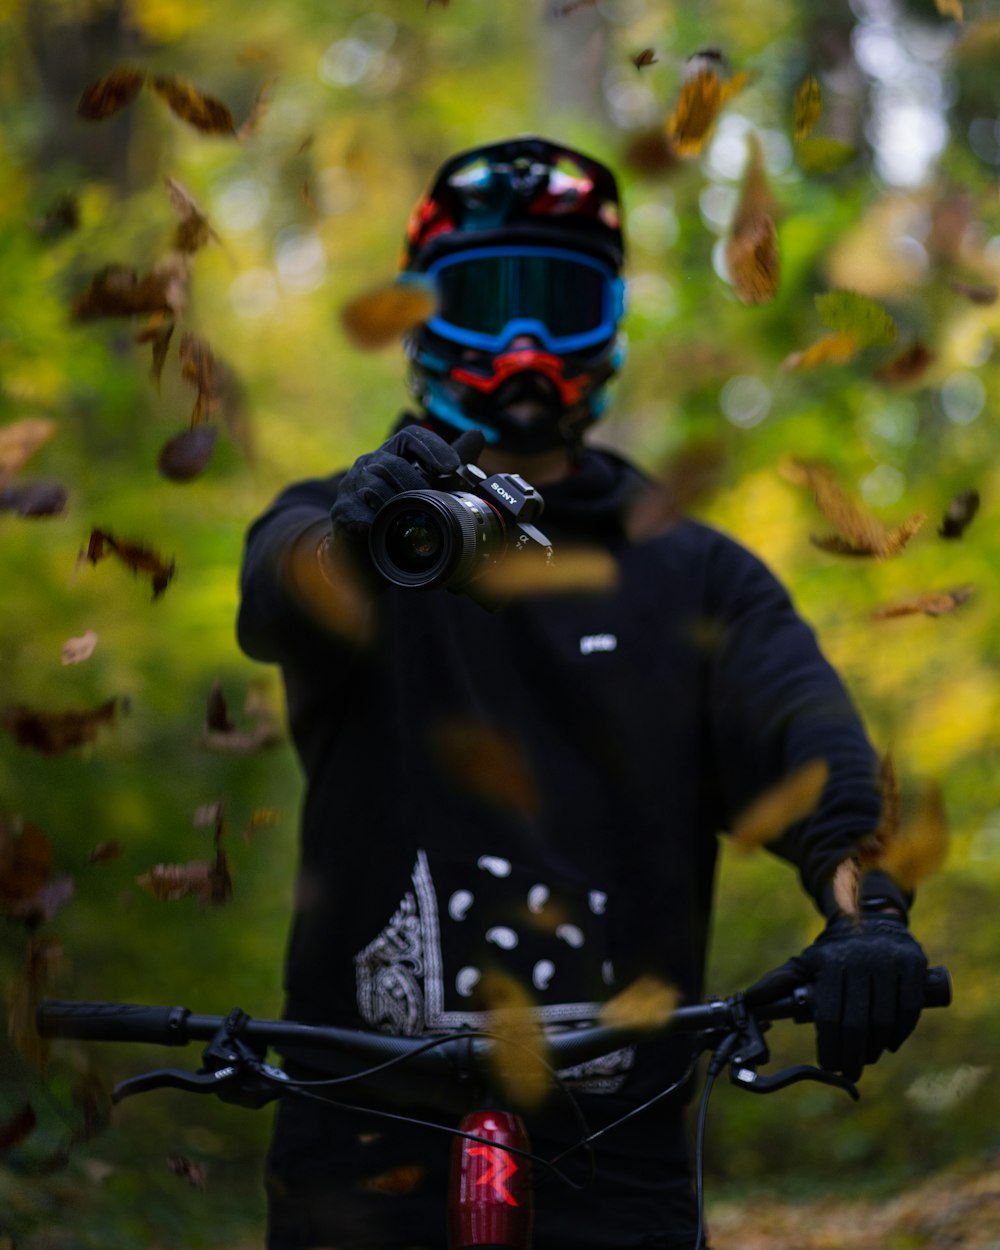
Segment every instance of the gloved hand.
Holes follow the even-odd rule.
[[[842,915],[833,920],[812,945],[747,991],[748,1003],[761,1002],[786,995],[795,984],[812,983],[818,1062],[823,1069],[842,1072],[851,1082],[859,1079],[864,1065],[874,1063],[884,1050],[895,1051],[915,1028],[924,999],[924,981],[928,962],[920,945],[909,932],[904,917],[888,913],[876,913],[857,919]]]
[[[366,548],[369,529],[376,513],[390,499],[399,492],[428,488],[430,477],[455,471],[462,462],[454,447],[438,435],[418,425],[403,427],[377,450],[359,457],[341,480],[335,502],[331,510],[331,519],[335,537],[346,536],[357,549]]]

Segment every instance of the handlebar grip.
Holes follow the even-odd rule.
[[[36,1014],[36,1024],[40,1036],[106,1041],[147,1042],[165,1045],[184,1045],[190,1040],[185,1026],[191,1011],[182,1007],[162,1007],[115,1003],[42,1000]]]

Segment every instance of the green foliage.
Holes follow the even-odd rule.
[[[118,700],[117,718],[89,744],[46,757],[0,733],[0,821],[30,820],[53,847],[53,873],[73,878],[75,897],[34,927],[5,916],[0,967],[12,1006],[29,990],[65,997],[181,1002],[197,1010],[276,1014],[294,872],[300,780],[288,742],[249,754],[205,748],[208,694],[218,680],[240,731],[256,722],[244,699],[280,701],[278,676],[249,663],[234,644],[238,565],[244,527],[290,479],[329,472],[379,441],[406,398],[398,352],[358,353],[339,325],[345,303],[393,275],[406,212],[447,153],[511,131],[554,132],[607,158],[621,171],[631,252],[630,358],[598,440],[625,448],[653,473],[699,442],[720,450],[721,484],[693,506],[755,550],[783,577],[848,683],[881,750],[893,750],[907,807],[930,780],[942,784],[952,832],[948,867],[923,887],[913,922],[932,958],[955,971],[956,1005],[925,1020],[908,1047],[866,1075],[859,1109],[827,1090],[800,1089],[766,1102],[721,1090],[713,1102],[710,1141],[713,1175],[735,1185],[828,1185],[831,1159],[855,1186],[874,1171],[897,1178],[997,1147],[975,1092],[992,1074],[999,1009],[980,970],[994,961],[1000,832],[996,730],[1000,693],[1000,538],[990,512],[1000,494],[994,422],[1000,383],[994,348],[1000,305],[967,294],[1000,278],[995,165],[970,123],[999,111],[986,21],[971,24],[948,62],[940,16],[899,9],[894,34],[907,69],[937,83],[951,139],[915,182],[886,173],[919,135],[892,138],[886,82],[852,61],[850,35],[867,33],[846,2],[825,10],[786,0],[753,9],[739,3],[586,6],[380,3],[194,6],[179,0],[87,5],[19,2],[0,6],[0,431],[26,418],[52,418],[58,432],[15,476],[58,480],[70,493],[64,515],[28,519],[0,510],[0,702],[55,715]],[[30,1101],[39,1125],[9,1150],[0,1186],[0,1230],[25,1247],[258,1245],[266,1116],[170,1094],[123,1105],[107,1130],[84,1141],[87,1116],[76,1091],[90,1071],[107,1083],[165,1061],[159,1051],[56,1045],[43,1080],[10,1041],[1,1054],[0,1123]],[[784,866],[765,856],[724,859],[710,986],[727,993],[804,945],[818,923]],[[186,258],[191,271],[159,383],[150,378],[149,315],[74,322],[72,303],[112,263],[148,276],[176,250],[180,217],[164,179],[182,185],[214,233]],[[704,156],[657,171],[626,158],[636,131],[666,121],[690,52],[716,42],[754,81],[725,108]],[[733,294],[720,259],[752,129],[763,137],[781,256],[781,285],[771,303],[747,308]],[[902,555],[881,562],[822,554],[808,539],[829,529],[810,493],[779,475],[785,457],[826,462],[842,487],[890,529],[918,510],[930,518]],[[255,129],[241,140],[197,131],[148,90],[104,122],[78,119],[75,99],[120,63],[183,79],[228,107],[238,130],[268,89]],[[226,906],[153,897],[136,882],[154,866],[210,859],[213,834],[194,815],[221,800],[234,895]],[[192,482],[168,482],[156,470],[162,444],[190,426],[206,392],[220,433],[212,460]],[[116,559],[78,562],[95,528],[174,560],[177,575],[154,602],[149,577]],[[852,333],[869,349],[849,362],[788,371],[782,362],[823,334],[823,326]],[[872,620],[875,608],[968,584],[975,594],[951,615]],[[840,130],[792,143],[792,100],[807,72],[823,82],[826,113],[817,126]],[[184,333],[207,345],[239,385],[201,388],[180,365]],[[935,533],[952,498],[976,487],[983,512],[956,541]],[[98,641],[88,661],[63,666],[62,644],[93,629]],[[169,1154],[207,1167],[205,1192],[167,1170]],[[774,1030],[781,1061],[809,1058],[809,1038]],[[926,347],[925,365],[908,375],[886,369],[911,346]],[[658,57],[639,74],[630,59],[645,46]]]

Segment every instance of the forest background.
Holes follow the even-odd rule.
[[[542,132],[595,152],[621,173],[630,250],[629,359],[597,441],[626,450],[693,511],[748,544],[787,582],[894,766],[907,873],[922,880],[913,923],[932,960],[951,967],[957,993],[950,1011],[927,1014],[907,1047],[865,1074],[860,1106],[816,1085],[763,1101],[720,1090],[710,1119],[710,1193],[797,1196],[838,1185],[884,1196],[944,1167],[987,1173],[1000,1145],[995,1089],[1000,798],[996,779],[1000,641],[1000,466],[996,452],[1000,255],[1000,17],[989,3],[919,0],[734,2],[389,0],[199,5],[175,0],[2,0],[0,19],[0,956],[10,1027],[0,1046],[0,1247],[259,1245],[261,1166],[269,1116],[167,1093],[107,1109],[111,1082],[164,1061],[163,1053],[57,1044],[46,1058],[29,1027],[38,996],[183,1003],[198,1011],[276,1015],[293,880],[300,777],[284,733],[277,675],[241,657],[233,637],[244,528],[287,481],[340,467],[380,442],[407,395],[394,325],[350,337],[340,313],[354,297],[393,277],[407,211],[446,154],[515,132]],[[728,993],[805,945],[818,923],[787,867],[767,855],[725,852],[709,986]],[[700,139],[677,120],[685,86],[705,63],[716,76],[718,116]],[[775,1036],[782,1062],[809,1058],[808,1038]],[[122,66],[113,90],[84,94]]]

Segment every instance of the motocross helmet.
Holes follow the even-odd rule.
[[[604,165],[567,147],[536,137],[522,137],[462,152],[448,159],[410,217],[402,263],[403,276],[432,278],[438,301],[436,312],[406,338],[411,391],[431,419],[455,430],[479,428],[488,442],[516,452],[535,452],[578,442],[583,431],[603,413],[607,383],[620,367],[625,347],[617,329],[624,310],[623,250],[618,193],[614,177]]]

